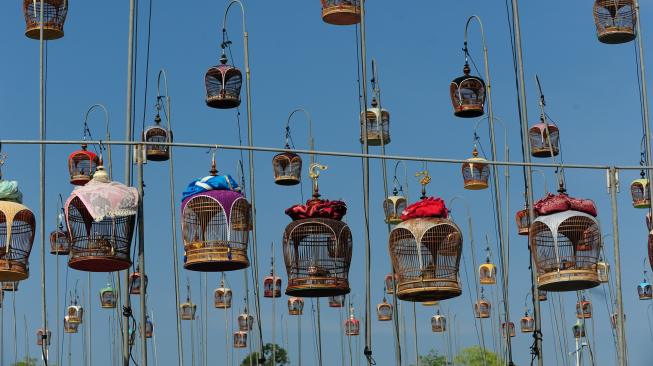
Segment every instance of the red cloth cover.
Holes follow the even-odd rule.
[[[327,218],[337,220],[341,220],[345,215],[347,210],[346,203],[342,201],[335,201],[310,199],[305,205],[297,204],[285,210],[285,213],[294,220],[313,218]]]
[[[444,201],[440,198],[428,197],[417,202],[409,206],[403,210],[401,217],[402,220],[406,220],[414,218],[425,218],[429,217],[448,218],[448,209],[447,209]]]
[[[580,211],[595,217],[597,216],[597,212],[596,207],[593,201],[588,199],[579,199],[571,197],[563,193],[556,195],[549,193],[547,196],[541,199],[534,204],[535,211],[540,215],[546,215],[571,210]]]

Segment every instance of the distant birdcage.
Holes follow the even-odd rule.
[[[491,306],[490,302],[483,298],[480,298],[474,305],[474,309],[475,317],[478,318],[484,319],[485,318],[489,318],[491,313]]]
[[[161,116],[157,113],[155,120],[155,124],[146,128],[143,132],[142,138],[144,142],[151,143],[167,143],[173,141],[173,135],[171,131],[161,126]],[[146,158],[151,161],[165,161],[169,160],[170,154],[170,146],[164,144],[160,145],[155,145],[149,144],[145,146],[145,150]]]
[[[110,284],[106,284],[108,285],[100,290],[100,302],[102,308],[111,309],[116,308],[117,304],[117,292],[112,288]]]
[[[486,159],[478,157],[478,152],[476,146],[475,146],[472,153],[473,156],[465,161],[462,165],[461,169],[464,183],[464,188],[470,190],[480,190],[488,188],[488,182],[490,174],[490,167],[488,164]]]
[[[139,270],[137,265],[136,271],[130,274],[128,283],[130,294],[135,295],[140,295],[141,291],[141,286],[147,294],[148,279],[147,275],[142,275]],[[145,281],[141,284],[142,279]]]
[[[585,300],[584,296],[576,305],[576,317],[579,319],[584,319],[591,318],[592,316],[592,306],[590,301]]]
[[[521,235],[528,236],[529,234],[530,222],[529,209],[524,209],[517,212],[515,218],[518,230],[518,234]],[[535,211],[534,214],[535,218],[537,218],[537,214]]]
[[[350,308],[350,313],[349,317],[344,323],[345,335],[348,336],[358,336],[360,333],[360,321],[355,317],[353,305]]]
[[[67,231],[63,230],[63,227],[62,227],[50,233],[50,254],[57,255],[68,255],[70,246],[70,237]]]
[[[541,122],[534,125],[529,129],[529,137],[531,149],[531,154],[533,157],[546,158],[559,155],[559,129],[554,123],[547,123],[542,120]]]
[[[392,304],[388,303],[384,295],[382,302],[378,304],[376,309],[377,311],[377,319],[380,321],[388,321],[392,320],[393,316],[393,308]]]
[[[501,326],[501,336],[505,338],[507,334],[508,335],[511,337],[515,337],[516,336],[516,332],[514,323],[509,321],[508,326],[507,328],[505,321]]]
[[[197,309],[197,305],[191,302],[189,294],[186,299],[186,302],[183,303],[179,306],[180,310],[180,316],[181,320],[195,320],[196,311]]]
[[[390,114],[387,110],[379,108],[377,100],[373,98],[371,103],[372,107],[361,113],[360,119],[361,125],[361,135],[360,140],[361,144],[364,143],[364,136],[366,130],[367,132],[367,142],[369,146],[384,146],[389,144],[391,140],[389,128],[390,124]]]
[[[637,14],[635,0],[595,0],[594,5],[594,18],[597,31],[598,40],[603,43],[610,44],[616,44],[625,43],[631,41],[636,37],[635,28],[637,20]]]
[[[247,332],[252,330],[253,328],[254,317],[246,311],[248,310],[246,308],[243,313],[239,314],[237,321],[238,321],[238,327],[240,331],[242,331]]]
[[[75,298],[70,306],[67,307],[66,314],[70,323],[81,323],[83,322],[83,318],[84,310],[82,306],[78,305],[77,301]]]
[[[432,317],[431,318],[431,326],[432,332],[439,333],[446,332],[447,328],[447,318],[443,315],[441,315],[439,309],[436,314]]]
[[[40,328],[37,330],[36,337],[36,342],[37,346],[50,346],[51,342],[51,331],[47,329]]]
[[[281,297],[282,279],[271,272],[270,276],[265,277],[263,284],[264,292],[264,297],[269,298],[276,298]]]
[[[321,0],[322,6],[322,18],[324,22],[334,25],[352,25],[360,23],[361,19],[360,6],[360,0]]]
[[[651,285],[647,279],[644,279],[637,287],[638,296],[640,300],[649,300],[653,299],[653,289]]]
[[[146,315],[146,317],[144,333],[146,339],[152,338],[154,329],[154,325],[152,321],[150,320],[149,316]]]
[[[339,295],[335,296],[330,296],[328,297],[329,307],[334,308],[340,308],[344,307],[345,300],[345,296],[343,295]]]
[[[395,282],[392,274],[387,274],[385,277],[384,282],[386,295],[387,294],[391,295],[394,294]]]
[[[573,324],[572,330],[574,337],[574,338],[578,339],[586,336],[585,326],[582,321],[578,320],[577,321],[574,325]]]
[[[247,346],[247,339],[248,335],[247,332],[241,331],[235,331],[233,337],[233,347],[236,348],[246,348]]]
[[[463,69],[464,75],[453,80],[450,85],[450,95],[454,110],[454,115],[458,117],[467,118],[473,118],[483,116],[486,94],[486,86],[484,80],[479,77],[470,75],[471,70],[467,62]]]
[[[68,0],[23,0],[23,12],[25,17],[26,25],[25,36],[31,39],[40,40],[41,28],[43,28],[43,39],[47,41],[62,38],[64,35],[64,25],[68,10]],[[41,24],[41,12],[43,12],[43,21]]]
[[[538,299],[540,302],[544,302],[547,301],[548,298],[547,291],[542,290],[538,290]]]
[[[70,154],[68,160],[68,165],[70,177],[70,183],[74,185],[84,185],[90,181],[95,173],[99,164],[99,158],[95,153],[87,150],[87,144],[81,144],[81,150],[78,150]]]
[[[632,199],[632,204],[634,208],[650,208],[651,204],[650,196],[649,181],[645,176],[644,170],[642,172],[642,177],[633,181],[630,186],[631,195]]]
[[[608,283],[609,281],[609,277],[610,267],[608,263],[601,260],[596,264],[596,269],[599,281],[602,283]]]
[[[479,266],[479,283],[485,285],[489,285],[496,284],[496,267],[492,262],[491,264],[488,257],[488,262],[484,263]]]
[[[78,333],[79,323],[73,323],[69,321],[69,317],[65,315],[64,320],[64,333],[75,334],[73,333]]]
[[[288,311],[289,315],[295,315],[295,316],[303,314],[304,302],[303,298],[297,297],[290,297],[288,300]]]
[[[535,327],[535,323],[534,318],[529,315],[528,311],[527,310],[524,315],[520,320],[520,331],[523,333],[531,333],[534,331]]]
[[[2,282],[2,291],[11,292],[17,292],[19,283],[20,282],[16,281],[14,282]]]
[[[224,283],[221,283],[221,286],[214,291],[214,307],[221,309],[227,309],[231,308],[232,302],[232,290],[224,286]]]
[[[301,180],[302,160],[300,156],[291,152],[283,152],[274,156],[272,161],[275,183],[279,185],[289,186],[299,184]],[[286,147],[290,149],[290,146]]]
[[[242,85],[242,73],[238,68],[227,64],[228,60],[224,51],[220,59],[220,65],[214,66],[208,69],[205,76],[206,98],[205,100],[208,107],[222,109],[236,108],[241,104],[240,93]]]

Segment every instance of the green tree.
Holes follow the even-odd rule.
[[[419,360],[420,362],[420,366],[443,366],[447,365],[447,361],[446,357],[440,354],[437,350],[431,349],[427,355],[420,356]]]
[[[25,359],[16,363],[13,363],[12,366],[36,366],[37,364],[37,360],[36,358],[26,357]]]
[[[272,359],[273,349],[273,344],[268,343],[263,346],[263,354],[266,360],[264,366],[280,366],[289,365],[290,362],[286,350],[279,346],[275,345],[276,348],[275,353],[275,358],[274,363]],[[259,357],[259,352],[253,352],[244,358],[240,365],[243,366],[258,365],[257,361]]]
[[[496,354],[487,350],[484,351],[480,346],[473,346],[463,349],[454,359],[454,364],[462,366],[499,366],[504,365],[504,361]]]

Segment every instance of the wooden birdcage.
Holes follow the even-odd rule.
[[[221,287],[217,288],[214,292],[214,307],[220,309],[227,309],[231,308],[232,302],[232,290],[221,285]]]
[[[436,314],[432,317],[431,318],[431,328],[432,332],[439,333],[446,332],[447,328],[447,318],[443,315],[441,315],[439,309]]]
[[[309,297],[321,297],[343,295],[350,292],[348,277],[352,253],[352,236],[348,225],[342,221],[328,218],[308,218],[293,221],[285,228],[283,242],[284,260],[288,277],[288,285],[285,293],[290,296]]]
[[[415,218],[407,220],[399,224],[391,231],[389,241],[390,254],[397,278],[397,296],[402,300],[419,302],[449,299],[461,295],[461,289],[458,275],[462,246],[462,235],[460,230],[454,222],[448,219],[431,217],[433,218]]]
[[[501,326],[501,333],[502,337],[506,338],[506,333],[511,337],[515,337],[516,336],[516,332],[514,323],[513,322],[509,322],[508,325],[508,330],[506,331],[506,324],[504,321]]]
[[[50,346],[51,342],[51,331],[47,329],[39,328],[36,333],[36,342],[37,346]]]
[[[585,300],[585,298],[582,298],[576,305],[576,317],[579,319],[587,319],[592,317],[592,306],[590,301]]]
[[[371,104],[373,106],[360,114],[361,131],[360,140],[362,145],[364,142],[365,127],[367,130],[367,140],[368,146],[383,146],[387,145],[391,142],[389,129],[390,125],[390,114],[387,110],[379,108],[378,103],[374,97]]]
[[[67,307],[66,314],[70,323],[82,323],[83,321],[84,310],[82,306],[78,305],[77,300],[74,300],[72,304],[71,305]]]
[[[180,316],[181,320],[195,320],[195,316],[197,308],[197,305],[191,302],[189,297],[186,301],[186,302],[181,304],[180,307]]]
[[[616,329],[618,320],[619,318],[617,313],[615,312],[610,315],[610,320],[612,329]],[[625,323],[626,318],[626,314],[623,314],[623,317]]]
[[[113,272],[127,269],[131,265],[130,251],[139,197],[137,190],[119,183],[110,181],[106,172],[103,167],[99,165],[92,181],[85,186],[74,190],[64,206],[68,228],[71,238],[70,254],[68,263],[69,267],[78,270],[92,272]]]
[[[24,280],[29,277],[29,258],[33,243],[35,232],[35,219],[34,215],[30,209],[21,204],[9,201],[0,201],[0,281],[7,282],[11,282]]]
[[[632,41],[636,36],[635,29],[637,18],[636,6],[634,0],[595,0],[594,7],[594,18],[597,31],[598,40],[603,43],[608,44],[618,44]]]
[[[297,316],[303,314],[304,302],[303,298],[297,297],[290,297],[287,302],[289,315]]]
[[[349,317],[344,323],[344,327],[345,335],[348,336],[358,336],[360,333],[360,322],[359,320],[355,318],[354,309],[352,305],[350,308],[350,313]]]
[[[551,123],[546,123],[542,120],[541,122],[534,125],[529,129],[529,137],[531,149],[531,154],[533,157],[546,158],[559,155],[559,130],[555,124]]]
[[[608,283],[609,281],[609,277],[610,267],[608,263],[601,260],[597,263],[596,268],[597,273],[599,281],[602,283]]]
[[[361,19],[360,10],[360,0],[321,0],[322,6],[322,18],[325,23],[336,25],[352,25],[360,23]]]
[[[601,245],[601,234],[598,221],[591,215],[578,211],[569,210],[538,217],[530,227],[529,239],[533,258],[537,269],[538,288],[547,291],[574,291],[592,288],[600,284],[596,267],[599,257]]]
[[[343,295],[339,295],[335,296],[330,296],[328,297],[329,307],[332,308],[340,308],[344,307],[345,301],[345,296]]]
[[[74,185],[84,185],[91,180],[96,170],[99,163],[99,157],[94,153],[87,150],[87,144],[82,144],[81,149],[70,154],[68,160],[68,165],[70,177],[70,183]]]
[[[150,320],[149,316],[146,315],[145,327],[144,331],[145,335],[145,338],[148,339],[152,338],[154,329],[154,325],[152,321]]]
[[[517,212],[515,218],[518,230],[518,235],[528,236],[529,234],[530,222],[529,209],[524,209]],[[534,211],[535,219],[538,216],[536,211]]]
[[[491,285],[496,284],[496,266],[489,262],[489,257],[487,262],[480,265],[478,270],[479,276],[479,280],[480,284],[485,285]]]
[[[246,332],[250,331],[253,329],[253,325],[254,319],[252,315],[247,312],[247,308],[243,313],[239,314],[237,321],[238,321],[238,325],[239,331]]]
[[[644,177],[644,173],[642,171],[642,178],[634,180],[631,184],[630,188],[632,200],[632,204],[634,208],[650,208],[651,204],[649,188],[649,181]]]
[[[542,290],[538,290],[538,299],[540,302],[544,302],[548,300],[548,298],[547,291]]]
[[[401,214],[403,210],[407,207],[407,201],[405,196],[399,194],[400,192],[395,188],[393,191],[393,195],[388,197],[384,200],[383,205],[385,213],[385,222],[389,224],[394,225],[398,224],[402,222],[401,218]]]
[[[19,283],[18,281],[14,282],[2,282],[2,291],[11,292],[17,292]]]
[[[117,292],[112,288],[110,284],[106,284],[108,285],[100,290],[100,299],[101,307],[107,309],[111,309],[116,308],[117,304]]]
[[[146,128],[143,132],[142,138],[143,142],[152,143],[167,143],[173,141],[173,135],[171,131],[161,126],[161,119],[158,113],[155,118],[155,124]],[[145,145],[145,150],[146,158],[151,161],[165,161],[169,160],[170,154],[170,147],[167,145],[149,145]]]
[[[491,306],[490,302],[485,299],[483,297],[477,301],[474,305],[474,308],[475,318],[478,318],[482,319],[489,318],[491,313]]]
[[[520,320],[520,331],[523,333],[530,333],[534,332],[535,327],[535,323],[534,318],[529,315],[528,311],[526,311],[524,315]]]
[[[466,160],[462,165],[461,169],[464,182],[464,188],[470,190],[480,190],[488,188],[488,182],[490,173],[490,169],[486,159],[480,158],[478,156],[478,152],[476,146],[475,146],[472,153],[473,157]]]
[[[25,17],[26,25],[25,36],[31,39],[40,40],[41,28],[41,11],[43,11],[43,21],[42,25],[43,31],[43,40],[55,40],[64,37],[64,25],[68,10],[68,0],[23,0],[23,12]]]
[[[263,283],[264,291],[264,297],[269,298],[276,298],[281,297],[282,278],[271,274],[265,278]]]
[[[247,268],[249,264],[247,253],[248,238],[251,227],[251,207],[243,195],[236,191],[224,190],[211,190],[198,193],[184,199],[182,203],[182,230],[185,250],[184,267],[189,270],[207,272],[230,271]]]
[[[63,328],[65,333],[73,334],[78,333],[79,323],[73,323],[69,321],[68,316],[64,316],[64,326]]]
[[[235,331],[233,337],[233,347],[236,348],[247,348],[247,339],[248,335],[247,332],[241,331]]]
[[[50,233],[50,243],[51,245],[50,254],[57,255],[68,255],[70,246],[70,237],[67,231],[64,231],[62,227]]]
[[[450,86],[450,94],[455,116],[465,118],[473,118],[482,116],[484,113],[484,107],[486,95],[486,88],[484,80],[479,77],[470,75],[471,69],[466,62],[463,69],[464,75],[453,80]]]
[[[387,274],[384,279],[385,293],[390,295],[394,294],[395,280],[394,282],[392,274]]]
[[[238,68],[227,64],[227,58],[223,51],[220,61],[220,65],[214,66],[208,69],[205,76],[206,98],[206,105],[212,108],[223,109],[237,108],[241,102],[240,97],[240,93],[242,85],[242,73]]]
[[[582,321],[578,320],[577,320],[575,324],[573,325],[572,330],[575,339],[576,338],[577,339],[585,337],[586,335],[585,327]]]
[[[637,289],[639,300],[649,300],[653,299],[653,289],[651,285],[646,278],[637,286]]]
[[[291,152],[283,152],[274,156],[272,161],[275,183],[279,185],[287,186],[296,185],[301,182],[302,160],[300,156]],[[290,148],[288,145],[286,148]]]
[[[144,278],[144,283],[142,284],[144,288],[145,293],[147,293],[148,279],[147,275],[142,276],[138,268],[137,267],[136,271],[130,274],[128,283],[130,294],[135,295],[140,295],[141,291],[141,279]]]
[[[391,321],[393,317],[393,308],[392,304],[388,303],[384,295],[382,303],[377,304],[376,308],[378,321]]]

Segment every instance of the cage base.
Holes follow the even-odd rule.
[[[387,146],[391,141],[391,140],[388,134],[383,134],[383,138],[377,133],[373,134],[368,134],[368,138],[367,140],[368,146]],[[358,139],[362,145],[364,142],[362,138]]]
[[[542,158],[548,158],[552,157],[550,148],[532,148],[531,154],[533,157]],[[553,148],[553,156],[558,156],[559,152],[558,148]]]
[[[359,8],[353,5],[337,5],[335,6],[327,7],[322,9],[322,18],[324,22],[329,24],[336,25],[352,25],[360,23],[361,19],[360,10]]]
[[[484,105],[464,105],[459,107],[455,108],[454,115],[461,118],[475,118],[484,115]]]
[[[46,26],[45,25],[43,29],[43,40],[55,40],[63,37],[64,35],[63,29],[56,27]],[[25,30],[25,37],[36,40],[40,40],[40,26],[32,27]]]
[[[487,285],[492,285],[496,284],[496,279],[480,279],[479,282],[480,284]]]
[[[239,98],[216,96],[212,97],[206,98],[206,105],[209,107],[219,109],[230,109],[238,107],[241,103]]]
[[[596,271],[588,270],[562,270],[544,274],[538,276],[538,290],[555,292],[578,291],[593,288],[601,284],[600,283]]]
[[[74,175],[76,176],[71,176],[70,183],[74,185],[82,186],[89,182],[91,180],[91,176],[89,175]]]
[[[159,162],[169,160],[169,152],[164,150],[153,149],[151,150],[147,150],[146,152],[146,156],[147,160]]]
[[[378,321],[391,321],[392,319],[392,317],[390,316],[379,316],[377,317]]]
[[[285,186],[289,186],[296,185],[300,183],[300,179],[299,177],[284,175],[285,176],[281,176],[275,177],[275,184]]]
[[[69,255],[70,251],[67,249],[51,249],[50,252],[50,254],[55,255]]]
[[[131,261],[128,259],[122,259],[113,257],[84,256],[86,257],[72,257],[69,259],[68,266],[72,269],[89,272],[110,272],[119,271],[127,269],[131,266]]]
[[[228,251],[223,247],[220,248],[208,248],[188,250],[184,266],[185,269],[193,271],[206,272],[212,272],[233,271],[248,268],[249,262],[246,251],[231,249]]]
[[[411,282],[409,287],[404,284],[398,284],[397,295],[399,299],[404,301],[419,302],[440,301],[460,296],[462,292],[460,286],[451,286],[453,285],[445,286],[430,286],[426,283],[419,287],[415,286],[416,282]]]
[[[0,282],[15,282],[24,280],[28,278],[29,274],[25,267],[12,264],[12,268],[6,268],[6,261],[2,260],[0,262],[1,269],[0,267]]]
[[[486,181],[474,180],[469,180],[471,181],[466,181],[464,184],[464,188],[470,190],[480,190],[487,189],[489,186],[487,182]]]
[[[598,33],[598,39],[601,43],[610,44],[618,44],[630,42],[636,38],[636,36],[632,28],[607,27],[604,31]]]
[[[351,292],[348,284],[349,283],[337,285],[330,284],[318,285],[320,284],[312,285],[288,285],[285,292],[287,296],[312,298],[313,297],[324,297],[345,295]]]
[[[643,209],[647,209],[651,207],[651,203],[650,200],[636,200],[638,201],[633,201],[633,206],[634,208]]]

